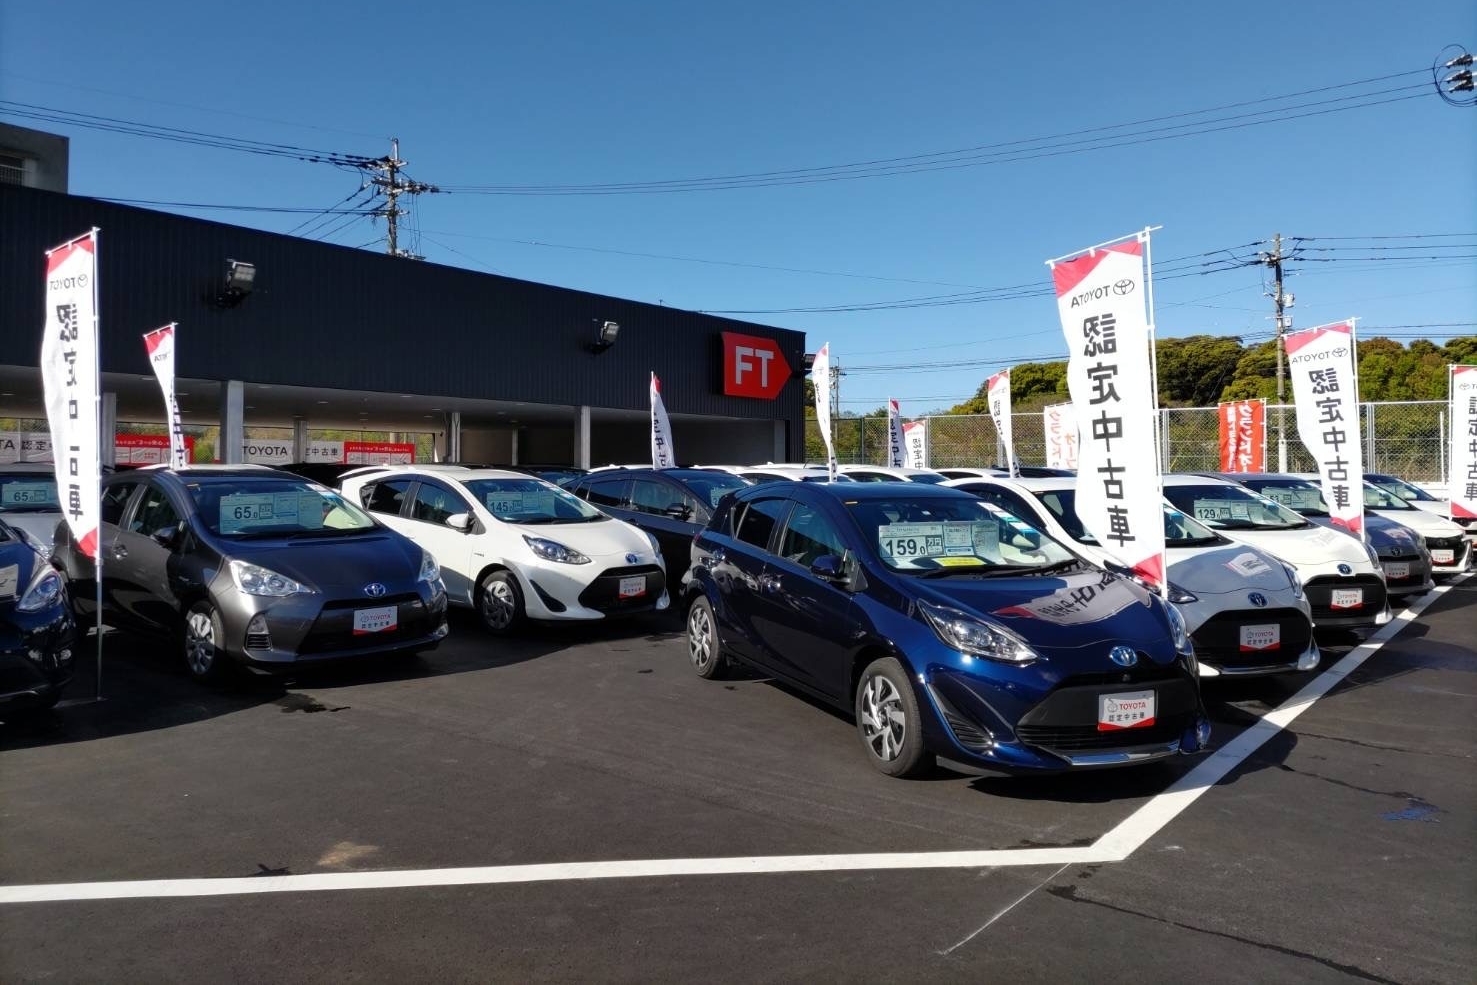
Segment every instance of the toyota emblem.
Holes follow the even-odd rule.
[[[639,563],[641,559],[639,554],[635,553],[626,553],[625,558],[626,562],[633,565]]]
[[[1109,656],[1112,661],[1117,664],[1124,667],[1132,667],[1138,662],[1138,655],[1136,651],[1129,647],[1120,645],[1114,647],[1109,651]]]
[[[387,591],[386,587],[381,583],[371,583],[364,586],[363,590],[366,595],[372,598],[379,598],[384,596]]]
[[[1112,285],[1112,289],[1115,295],[1122,296],[1128,295],[1134,291],[1136,286],[1135,282],[1131,279],[1126,278],[1117,281]]]
[[[1352,573],[1352,567],[1346,563],[1339,563],[1337,566],[1337,572],[1341,575],[1348,575]]]
[[[1267,598],[1262,594],[1258,592],[1251,592],[1248,596],[1249,602],[1256,607],[1265,607],[1267,604]]]

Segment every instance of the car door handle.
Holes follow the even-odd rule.
[[[126,547],[122,545],[115,545],[113,548],[112,553],[114,557],[120,559],[128,557],[128,551]]]
[[[780,580],[778,576],[770,574],[763,574],[758,579],[758,584],[761,590],[769,592],[779,591],[780,586]]]

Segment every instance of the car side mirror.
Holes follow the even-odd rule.
[[[810,572],[818,578],[831,582],[839,582],[847,580],[844,561],[842,557],[832,554],[824,554],[813,560],[810,566]]]
[[[690,508],[684,504],[679,503],[675,503],[670,505],[663,511],[664,515],[674,519],[683,520],[687,520],[691,514]]]
[[[471,514],[463,512],[450,515],[444,521],[445,525],[457,531],[466,532],[470,531],[473,522]]]
[[[155,542],[169,550],[175,549],[180,542],[182,534],[182,528],[177,525],[157,529],[150,536]]]

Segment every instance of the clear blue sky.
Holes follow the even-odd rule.
[[[445,4],[265,2],[222,6],[167,0],[138,5],[76,0],[60,11],[43,3],[0,7],[0,98],[182,128],[375,156],[397,135],[412,177],[445,186],[582,185],[753,173],[891,158],[1085,130],[1425,69],[1450,41],[1477,50],[1477,7],[1469,0],[1395,4],[1362,0],[1253,6],[1203,3],[771,2],[719,5],[686,2]],[[1153,224],[1159,261],[1244,245],[1265,238],[1477,233],[1477,109],[1450,108],[1427,90],[1425,97],[1280,123],[1033,160],[848,181],[659,195],[438,195],[419,198],[420,250],[429,260],[696,310],[774,309],[865,304],[1012,285],[1050,285],[1042,260]],[[1064,353],[1051,297],[862,312],[754,314],[749,320],[805,330],[813,348],[828,339],[848,373],[841,392],[847,410],[867,411],[894,394],[913,415],[969,397],[991,370]],[[54,125],[71,136],[73,193],[203,203],[326,208],[353,192],[357,178],[333,168]],[[1368,326],[1466,325],[1387,333],[1440,339],[1477,332],[1477,260],[1293,263],[1296,326],[1360,316]],[[1159,334],[1268,335],[1271,325],[1260,268],[1159,280]],[[303,216],[198,211],[207,217],[287,231]],[[1425,73],[1295,99],[1298,104],[1425,83]],[[1443,240],[1330,241],[1347,258],[1379,242],[1434,253]],[[359,218],[331,240],[355,247],[384,232]],[[724,261],[715,265],[532,243]]]

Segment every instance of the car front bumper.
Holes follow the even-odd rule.
[[[64,604],[38,613],[11,612],[0,625],[0,707],[19,707],[47,702],[70,682],[75,664],[77,637],[75,622]]]
[[[615,616],[664,610],[670,606],[664,569],[660,563],[625,564],[623,559],[597,558],[590,564],[575,565],[539,560],[521,562],[512,569],[519,580],[523,595],[525,611],[530,619],[590,621]]]

